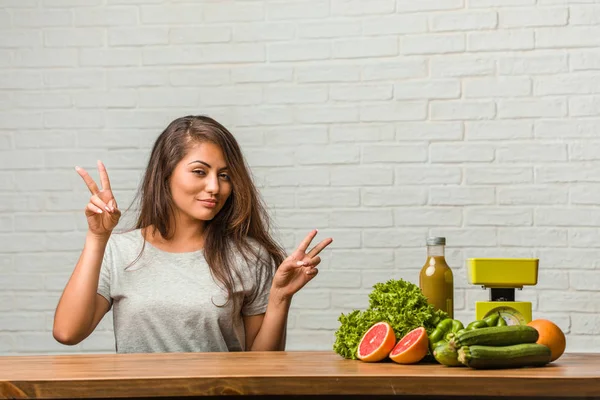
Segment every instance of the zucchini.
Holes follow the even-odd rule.
[[[551,360],[551,350],[546,346],[534,343],[527,343],[507,346],[484,346],[480,345],[466,346],[461,347],[458,353],[458,361],[467,366],[476,369],[488,369],[511,368],[542,366],[548,364]]]
[[[470,330],[467,330],[449,340],[450,345],[456,349],[458,349],[464,346],[479,345],[503,346],[527,343],[535,343],[539,337],[538,331],[533,327],[525,325],[514,325],[510,326],[502,326],[488,327]]]

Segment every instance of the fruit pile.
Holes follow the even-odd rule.
[[[473,321],[465,328],[460,321],[448,318],[438,323],[435,330],[428,336],[424,327],[415,328],[397,342],[393,329],[389,323],[382,321],[371,326],[363,336],[358,346],[357,358],[366,362],[377,362],[388,358],[399,364],[413,364],[421,362],[430,350],[436,361],[447,366],[466,366],[477,369],[510,368],[542,366],[556,360],[564,353],[566,345],[565,335],[557,325],[550,321],[542,319],[535,320],[526,325],[507,326],[501,317],[492,315],[483,320]]]

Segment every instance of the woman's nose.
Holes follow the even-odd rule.
[[[219,181],[217,176],[215,175],[210,175],[207,177],[206,184],[206,190],[207,192],[216,194],[219,190]]]

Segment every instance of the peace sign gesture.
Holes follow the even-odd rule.
[[[306,252],[310,244],[318,232],[316,229],[307,235],[293,253],[284,260],[277,270],[273,279],[273,289],[283,298],[288,299],[303,287],[318,274],[318,269],[315,267],[321,262],[321,258],[317,255],[334,240],[331,238],[324,239],[307,253]]]
[[[98,161],[98,167],[102,188],[100,189],[88,173],[82,167],[75,167],[76,171],[83,179],[92,195],[85,209],[85,213],[88,222],[89,230],[92,234],[103,236],[109,235],[117,224],[120,218],[121,214],[113,195],[105,165],[100,161]]]

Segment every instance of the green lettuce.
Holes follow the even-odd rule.
[[[384,283],[375,284],[372,291],[369,295],[369,308],[363,311],[355,310],[346,315],[342,313],[338,319],[341,324],[335,334],[335,340],[333,348],[336,353],[347,359],[357,359],[356,355],[359,342],[366,331],[377,322],[386,321],[391,325],[398,340],[415,328],[422,326],[426,328],[428,335],[432,332],[439,321],[449,317],[447,313],[436,309],[428,303],[420,288],[414,284],[401,279],[397,280],[392,279]]]

